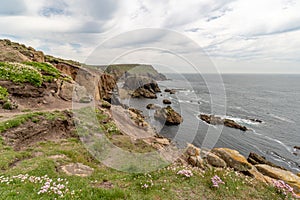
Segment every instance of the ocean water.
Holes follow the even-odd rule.
[[[247,157],[250,152],[255,152],[266,157],[270,161],[296,172],[300,172],[300,151],[295,149],[294,146],[300,146],[300,75],[222,75],[222,83],[224,84],[225,94],[213,88],[219,88],[220,83],[215,75],[206,75],[205,79],[198,75],[188,74],[183,75],[167,74],[167,76],[170,80],[159,82],[161,89],[170,88],[179,90],[173,95],[162,92],[157,100],[145,99],[130,99],[127,103],[140,109],[148,116],[150,121],[159,133],[172,139],[180,145],[189,142],[194,144],[199,147],[226,147],[238,150],[242,154]],[[149,103],[154,103],[162,105],[161,100],[165,98],[171,99],[173,108],[182,114],[184,121],[180,126],[166,127],[156,122],[153,118],[153,112],[144,108]],[[199,113],[213,114],[232,119],[243,125],[247,126],[251,130],[244,132],[230,128],[209,125],[198,118]],[[263,121],[263,123],[255,123],[249,119],[258,119]],[[209,81],[209,85],[205,84]]]

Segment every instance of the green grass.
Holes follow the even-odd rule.
[[[116,199],[127,199],[131,200],[142,199],[164,199],[168,200],[185,199],[221,199],[263,199],[267,200],[272,199],[283,199],[281,195],[277,194],[274,188],[255,182],[248,178],[235,174],[235,172],[226,170],[218,171],[214,169],[203,172],[201,170],[191,169],[194,174],[190,179],[176,174],[183,167],[179,165],[174,165],[152,172],[144,174],[135,174],[120,172],[105,166],[93,159],[87,151],[77,139],[70,139],[61,143],[55,142],[45,142],[37,144],[33,147],[25,152],[15,152],[11,149],[2,145],[0,146],[1,158],[5,158],[5,162],[12,163],[18,157],[20,161],[16,166],[9,168],[4,168],[5,171],[0,172],[0,176],[10,177],[21,174],[26,174],[39,177],[46,175],[52,179],[62,178],[69,182],[67,186],[70,191],[74,191],[75,195],[67,194],[61,198],[54,194],[37,194],[42,184],[35,183],[16,181],[7,185],[0,182],[0,199],[46,199]],[[89,177],[83,178],[75,176],[69,176],[58,170],[60,165],[79,162],[94,168],[93,174]],[[213,188],[210,179],[217,174],[226,183],[218,188]],[[103,181],[113,184],[112,188],[106,188],[101,185]],[[54,160],[49,157],[55,155],[65,155],[65,157]],[[38,152],[41,156],[35,157],[31,156]],[[148,185],[148,188],[143,188],[144,183]]]
[[[5,101],[7,101],[8,96],[8,92],[6,88],[0,86],[0,100]]]
[[[1,133],[11,128],[17,127],[26,122],[30,120],[35,123],[39,122],[39,117],[44,117],[49,120],[54,120],[58,118],[60,118],[64,119],[65,117],[61,112],[57,111],[58,112],[37,112],[29,113],[17,116],[14,118],[6,121],[0,122],[0,133]]]
[[[0,79],[6,80],[10,80],[16,83],[30,83],[33,85],[37,86],[41,86],[41,85],[43,81],[42,75],[37,69],[33,68],[33,67],[18,63],[10,63],[0,62]]]
[[[54,80],[52,79],[59,78],[61,74],[60,71],[50,64],[46,63],[32,62],[24,62],[25,65],[31,66],[39,70],[43,75],[43,81],[48,82],[50,82]]]

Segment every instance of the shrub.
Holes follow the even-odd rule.
[[[61,73],[60,72],[60,71],[50,64],[48,63],[30,62],[24,62],[25,65],[31,66],[35,68],[40,71],[43,75],[43,81],[50,82],[54,79],[57,78],[59,78]]]
[[[7,89],[0,86],[0,101],[3,100],[1,101],[6,101],[8,97],[8,94]]]

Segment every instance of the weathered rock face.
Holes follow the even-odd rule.
[[[145,117],[142,112],[142,111],[139,110],[134,108],[130,108],[128,109],[131,116],[131,118],[136,124],[137,125],[142,127],[146,127],[149,126],[147,122],[145,121]]]
[[[168,99],[163,99],[163,103],[166,104],[172,104],[172,102]]]
[[[41,85],[40,87],[36,87],[28,83],[19,84],[15,84],[10,81],[5,81],[1,80],[0,83],[0,85],[8,89],[9,94],[15,97],[26,98],[37,98],[45,96],[50,94],[51,89],[52,90],[56,92],[58,91],[58,85],[54,82],[50,83],[46,82]]]
[[[282,180],[287,183],[292,187],[294,188],[295,192],[299,194],[300,192],[300,177],[296,175],[289,171],[283,170],[278,168],[263,164],[260,164],[255,166],[258,170],[260,172],[266,176],[279,180]]]
[[[76,81],[79,85],[84,86],[89,94],[94,96],[96,100],[104,99],[110,101],[110,100],[112,96],[112,90],[116,87],[116,83],[113,77],[110,75],[102,73],[95,74],[90,72],[87,70],[74,65],[56,60],[51,60],[51,63],[58,69],[65,74],[66,74],[72,77],[72,79]]]
[[[252,168],[252,166],[251,164],[247,162],[246,158],[241,155],[238,151],[226,148],[216,148],[212,150],[212,152],[221,158],[226,162],[228,166],[236,170],[237,171],[246,171]]]
[[[163,122],[167,125],[178,125],[182,123],[183,121],[183,119],[180,114],[175,111],[174,109],[169,106],[166,107],[161,109],[156,110],[154,114],[155,119],[156,119],[162,122],[163,124]]]
[[[131,95],[132,97],[137,98],[143,97],[146,98],[150,98],[152,99],[157,98],[156,93],[161,92],[159,87],[157,83],[152,79],[150,79],[146,77],[130,77],[126,79],[124,84],[123,89],[131,91],[133,91]]]
[[[92,100],[87,91],[85,87],[79,85],[75,82],[70,83],[70,82],[58,80],[56,84],[60,85],[58,92],[58,96],[64,100],[67,101],[71,101],[84,103],[88,103],[92,101]]]
[[[39,51],[37,51],[31,47],[27,47],[24,45],[18,43],[12,42],[9,40],[0,40],[0,61],[15,62],[22,62],[29,61],[44,62],[45,60],[45,58],[43,52]]]
[[[259,155],[255,153],[251,152],[248,157],[247,161],[252,164],[254,165],[261,164],[265,164],[270,166],[279,168],[285,170],[286,170],[286,169],[280,166],[278,166],[269,161],[266,160],[265,157]]]
[[[240,125],[234,121],[229,119],[222,119],[221,117],[217,117],[217,116],[201,114],[199,117],[201,117],[199,118],[209,124],[216,125],[223,125],[232,128],[238,129],[242,131],[246,131],[248,130],[247,127]]]

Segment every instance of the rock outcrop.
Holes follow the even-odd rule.
[[[167,107],[160,109],[156,110],[154,114],[155,119],[159,120],[161,122],[167,125],[178,125],[182,123],[183,121],[183,119],[181,115],[175,111],[172,107],[168,106]]]
[[[278,168],[263,164],[258,164],[260,165],[255,165],[255,166],[258,170],[260,172],[266,176],[279,180],[282,180],[287,183],[292,187],[294,188],[295,192],[299,194],[300,192],[300,177],[293,173],[289,171],[283,170]]]
[[[45,61],[45,57],[42,51],[36,51],[34,48],[30,47],[26,47],[25,45],[13,42],[9,41],[11,40],[4,39],[6,40],[0,40],[0,61],[5,62],[3,61],[10,62],[21,62],[30,61],[43,62]]]
[[[247,161],[253,165],[264,164],[274,167],[279,168],[285,170],[286,170],[286,169],[280,166],[276,165],[275,164],[271,162],[266,160],[266,158],[257,154],[253,152],[251,152],[248,157],[247,160]]]
[[[223,125],[227,127],[238,129],[242,131],[246,131],[248,130],[247,127],[241,125],[230,119],[223,119],[223,118],[211,115],[202,114],[198,117],[201,117],[199,118],[209,124],[214,125]]]
[[[146,77],[130,77],[125,80],[125,82],[123,88],[124,89],[131,93],[131,96],[135,98],[139,98],[141,97],[153,99],[157,98],[156,93],[161,92],[161,91],[157,83],[152,79],[150,79]]]
[[[252,165],[249,163],[248,162],[245,157],[241,155],[238,151],[226,148],[216,148],[212,150],[212,152],[221,158],[226,162],[228,166],[238,171],[247,171],[252,168]]]

